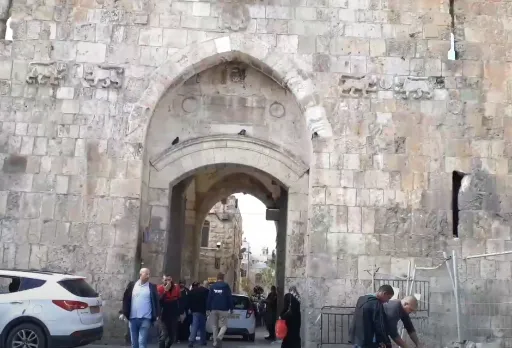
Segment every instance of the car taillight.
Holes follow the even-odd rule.
[[[246,318],[250,318],[251,316],[254,312],[252,309],[248,309],[250,310],[247,310]]]
[[[75,310],[84,309],[88,308],[88,304],[83,302],[78,301],[58,300],[53,300],[52,302],[56,305],[63,309],[67,311],[71,311]]]

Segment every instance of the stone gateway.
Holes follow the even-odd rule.
[[[512,250],[511,220],[512,216],[512,110],[510,46],[510,7],[507,1],[378,0],[238,1],[122,0],[42,1],[2,0],[0,4],[1,29],[9,17],[13,40],[0,41],[0,263],[2,268],[43,269],[84,274],[105,300],[106,338],[110,343],[122,339],[125,327],[117,318],[123,290],[144,264],[157,282],[163,272],[188,280],[198,280],[203,220],[218,201],[240,191],[253,195],[275,212],[277,231],[277,287],[284,290],[295,284],[302,296],[304,347],[311,348],[329,344],[346,344],[340,336],[347,325],[332,322],[325,308],[353,307],[358,297],[374,290],[379,284],[396,282],[402,297],[411,290],[420,296],[417,330],[426,347],[445,346],[458,339],[451,275],[442,266],[444,252],[457,255],[462,339],[478,342],[493,342],[505,348],[512,342],[510,291],[512,287],[512,256],[507,254],[472,258],[465,257]],[[447,59],[454,33],[456,60]]]

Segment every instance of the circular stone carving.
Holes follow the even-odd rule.
[[[195,112],[198,108],[198,100],[194,97],[186,97],[182,102],[182,108],[185,112],[190,113]]]
[[[285,108],[282,104],[278,102],[275,102],[270,105],[269,111],[272,116],[275,117],[279,118],[284,116],[285,112]]]

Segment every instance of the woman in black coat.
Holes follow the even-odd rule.
[[[285,320],[287,327],[287,334],[282,342],[281,348],[297,348],[301,347],[301,339],[300,335],[301,325],[300,297],[300,296],[295,286],[291,286],[288,293],[284,296],[284,307],[280,315],[281,319]]]

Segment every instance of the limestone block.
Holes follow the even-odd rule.
[[[23,245],[19,245],[11,246],[11,248],[15,248],[16,252],[15,261],[13,267],[19,269],[27,269],[29,264],[30,249],[30,245],[28,244],[21,244]]]
[[[23,174],[17,173],[15,174],[4,174],[0,176],[0,190],[6,190],[27,192],[31,191],[32,184],[34,176],[33,174]]]
[[[83,23],[75,26],[74,31],[74,40],[79,41],[85,41],[94,42],[96,39],[96,24],[92,23]]]
[[[150,46],[162,46],[163,34],[163,30],[160,28],[149,28],[147,29],[141,29],[139,39],[139,45]]]
[[[101,43],[77,42],[77,51],[76,62],[93,63],[104,63],[106,56],[106,45]]]
[[[336,279],[337,275],[337,255],[319,254],[313,254],[308,256],[307,269],[308,274],[316,275],[314,277],[323,277],[329,279]]]
[[[200,16],[202,17],[211,15],[210,14],[210,3],[204,2],[196,2],[192,4],[192,14],[195,16]]]
[[[57,90],[56,94],[56,98],[59,99],[73,99],[75,91],[74,88],[70,87],[59,87]]]
[[[75,257],[75,266],[76,272],[90,272],[94,274],[101,273],[105,272],[107,263],[108,256],[106,250],[102,247],[97,246],[92,248],[78,248]]]
[[[106,266],[106,272],[110,273],[114,273],[121,274],[128,273],[132,270],[133,266],[134,258],[134,253],[132,249],[117,248],[113,248],[108,250]]]
[[[315,169],[312,176],[313,178],[313,186],[329,186],[333,187],[340,185],[340,171],[335,169]]]
[[[356,206],[356,189],[350,188],[332,188],[328,187],[326,190],[326,203],[329,204],[337,205]]]
[[[110,194],[116,197],[130,197],[132,198],[140,196],[141,184],[140,179],[111,179]]]
[[[348,207],[348,220],[347,225],[349,234],[350,233],[361,233],[362,231],[362,221],[361,208],[359,207]]]
[[[0,79],[9,79],[11,78],[12,66],[12,61],[0,61]]]
[[[78,113],[80,109],[80,104],[79,100],[63,100],[62,102],[60,111],[63,113],[67,113],[74,114]]]
[[[20,217],[25,218],[37,218],[39,217],[42,201],[42,195],[37,193],[25,193],[21,195],[20,212]]]
[[[480,262],[481,276],[481,278],[486,279],[492,279],[496,278],[496,271],[497,267],[496,262],[497,261],[491,260],[482,259]]]
[[[296,53],[298,50],[298,36],[296,35],[278,35],[277,38],[277,44],[276,49],[285,53]]]
[[[52,194],[43,194],[42,196],[42,200],[40,216],[41,219],[45,219],[52,220],[54,217],[54,213],[56,198],[56,196]]]

